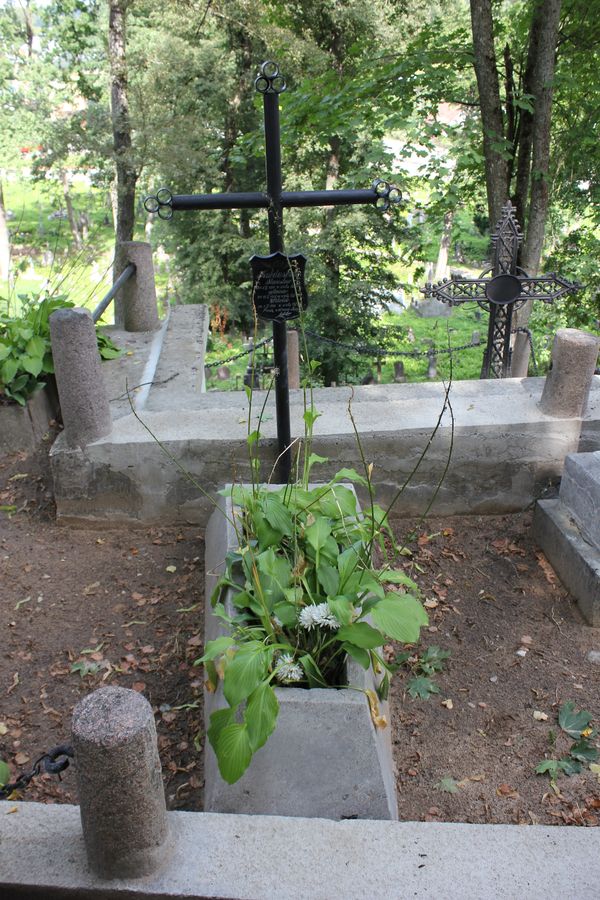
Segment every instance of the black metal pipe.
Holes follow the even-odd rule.
[[[363,190],[307,191],[281,192],[281,202],[283,207],[295,207],[332,206],[374,203],[379,198],[374,189],[361,189]]]
[[[267,192],[270,202],[268,207],[269,244],[271,253],[284,252],[284,239],[281,194],[282,182],[279,111],[279,96],[275,93],[263,93],[265,138]],[[279,460],[277,471],[279,483],[285,484],[289,482],[291,470],[291,428],[290,421],[286,322],[273,321],[273,342],[275,370],[275,396]]]
[[[184,195],[174,195],[170,204],[173,210],[216,210],[250,208],[269,208],[269,197],[263,192],[240,192],[238,193],[219,193]]]
[[[108,307],[110,303],[121,288],[135,273],[136,269],[135,264],[130,263],[123,271],[114,282],[111,288],[97,306],[92,314],[93,322],[96,323]]]

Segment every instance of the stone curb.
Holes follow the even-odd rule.
[[[159,873],[138,879],[100,880],[87,867],[78,807],[70,805],[47,805],[35,803],[5,803],[0,806],[0,840],[3,849],[0,876],[2,900],[39,897],[49,900],[74,896],[91,900],[194,898],[236,898],[240,900],[370,900],[374,897],[458,900],[513,900],[517,897],[545,900],[550,896],[588,900],[597,899],[600,870],[597,830],[556,826],[478,825],[454,823],[343,821],[183,812],[169,813],[169,825],[175,838],[173,855]]]

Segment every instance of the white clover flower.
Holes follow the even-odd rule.
[[[282,654],[276,659],[277,670],[276,677],[279,682],[283,683],[300,682],[304,677],[304,672],[302,667],[299,663],[295,663],[292,654]]]
[[[340,623],[332,613],[327,603],[323,603],[315,605],[308,605],[301,610],[299,616],[299,622],[302,627],[309,631],[318,626],[325,627],[335,630],[341,628]]]

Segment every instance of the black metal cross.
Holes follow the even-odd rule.
[[[284,254],[283,209],[290,207],[322,207],[355,204],[373,204],[383,211],[401,200],[400,190],[383,180],[376,180],[370,189],[358,190],[282,191],[279,109],[279,96],[286,88],[285,81],[274,61],[266,61],[261,66],[255,81],[255,89],[263,95],[267,192],[216,193],[189,195],[172,195],[167,188],[160,189],[155,196],[147,197],[144,204],[146,210],[164,219],[170,219],[174,210],[211,210],[263,208],[268,211],[269,245],[271,254]],[[287,352],[287,335],[285,319],[273,319],[276,412],[279,453],[278,475],[280,483],[288,483],[291,469],[291,444]]]
[[[428,297],[437,299],[452,305],[474,301],[489,312],[488,341],[483,360],[481,378],[502,378],[510,376],[511,356],[510,338],[513,312],[523,306],[529,299],[537,299],[549,303],[566,294],[582,289],[582,285],[570,281],[554,273],[531,278],[517,264],[518,247],[523,238],[511,202],[507,201],[492,239],[494,250],[493,267],[484,271],[478,279],[469,279],[454,275],[435,284],[428,283],[422,291]]]

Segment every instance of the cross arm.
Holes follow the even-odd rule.
[[[156,195],[145,198],[144,207],[148,213],[157,213],[161,219],[170,219],[174,210],[217,210],[251,208],[268,208],[271,202],[269,195],[263,192],[235,192],[183,195],[174,195],[166,188],[161,188]],[[360,204],[373,204],[385,212],[392,204],[400,203],[401,198],[400,190],[384,180],[375,180],[371,188],[362,190],[310,191],[281,192],[280,199],[282,207],[321,207]]]
[[[579,283],[571,281],[555,273],[536,277],[520,277],[521,287],[521,299],[537,299],[547,303],[551,303],[562,296],[569,293],[574,293],[583,289],[583,285]]]
[[[486,300],[485,287],[490,279],[467,279],[452,275],[452,279],[443,279],[436,284],[428,283],[421,290],[427,298],[437,299],[452,305],[465,302]]]

